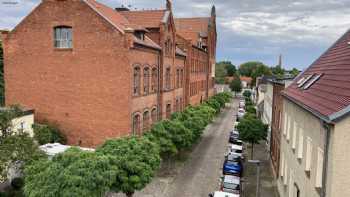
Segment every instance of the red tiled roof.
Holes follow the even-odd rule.
[[[350,42],[350,31],[348,31],[330,48],[318,59],[299,76],[292,83],[283,93],[289,99],[298,103],[328,119],[331,120],[335,113],[338,113],[346,108],[350,106]],[[323,74],[320,79],[315,82],[311,87],[306,90],[299,88],[297,82],[302,78],[313,74]]]
[[[210,17],[203,17],[201,18],[176,18],[175,20],[175,24],[177,31],[178,34],[187,39],[192,41],[192,44],[197,45],[197,42],[199,38],[199,35],[202,34],[207,35],[208,33],[208,26],[210,21]]]
[[[159,28],[166,11],[167,10],[144,10],[142,11],[123,11],[118,13],[122,14],[125,18],[127,18],[129,22],[148,28]]]
[[[252,78],[250,77],[241,76],[240,79],[242,81],[244,81],[250,84],[252,82]]]

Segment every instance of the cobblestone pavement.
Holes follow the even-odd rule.
[[[187,160],[175,162],[173,172],[166,174],[160,173],[144,190],[135,193],[134,197],[207,197],[209,193],[219,189],[219,179],[222,174],[222,164],[228,145],[228,136],[229,132],[232,128],[237,108],[237,100],[235,102],[227,106],[220,115],[216,118],[212,124],[207,127],[200,142],[199,142],[187,156]],[[272,177],[268,161],[264,152],[262,152],[263,149],[257,147],[255,153],[257,158],[267,162],[263,162],[261,172],[263,178],[261,182],[262,187],[261,197],[275,197],[272,191],[274,186]],[[246,187],[249,191],[246,197],[255,196],[256,176],[256,168],[253,166],[247,166],[245,174],[250,177],[246,177]],[[117,195],[109,195],[116,197],[123,197],[124,195],[119,194]]]

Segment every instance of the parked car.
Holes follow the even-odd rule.
[[[243,161],[245,158],[243,154],[243,143],[242,145],[232,144],[229,148],[227,155],[235,155],[239,156]]]
[[[244,100],[240,100],[239,103],[239,108],[244,108],[245,106],[245,101]]]
[[[243,141],[238,139],[236,139],[230,142],[231,143],[235,145],[242,146],[243,148]]]
[[[235,194],[219,191],[215,191],[217,192],[211,193],[207,196],[212,197],[240,197],[240,196],[239,194]]]
[[[229,142],[236,140],[240,139],[239,138],[239,132],[236,130],[232,130],[230,133],[229,138]]]
[[[235,176],[231,175],[224,175],[222,178],[220,190],[224,192],[235,194],[240,194],[241,192],[241,184],[240,177]]]
[[[245,110],[243,108],[239,108],[237,114],[237,121],[239,121],[242,117],[243,119],[243,117],[245,114]]]
[[[226,175],[233,175],[240,176],[242,175],[243,167],[241,159],[239,157],[232,155],[228,155],[225,159],[224,163],[223,164],[223,174]]]

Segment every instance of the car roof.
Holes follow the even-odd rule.
[[[240,197],[240,195],[238,194],[234,194],[220,191],[216,191],[214,194],[214,197]]]
[[[230,160],[232,160],[240,157],[240,155],[239,154],[235,154],[231,152],[227,155],[227,159]]]
[[[240,183],[240,178],[236,176],[230,175],[225,175],[224,177],[224,181],[225,183],[229,183],[239,185]]]
[[[231,149],[239,150],[243,150],[243,146],[234,144],[232,144],[231,147]]]

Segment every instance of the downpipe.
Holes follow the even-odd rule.
[[[321,197],[326,197],[326,186],[327,182],[328,164],[328,158],[329,146],[331,134],[331,125],[325,122],[323,122],[323,126],[325,129],[326,133],[324,141],[324,154],[323,167],[322,180],[322,184]]]

